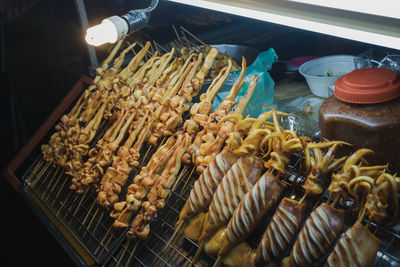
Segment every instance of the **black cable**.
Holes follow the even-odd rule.
[[[152,0],[148,8],[145,9],[145,12],[148,13],[152,12],[157,6],[159,2],[158,0]]]

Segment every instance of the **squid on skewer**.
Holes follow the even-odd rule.
[[[312,212],[299,233],[291,252],[290,256],[283,260],[283,266],[310,266],[319,260],[325,255],[332,245],[338,238],[344,226],[344,211],[333,207],[340,199],[347,200],[350,194],[348,188],[349,183],[356,177],[360,175],[370,175],[374,176],[379,175],[387,166],[362,166],[356,165],[360,161],[365,154],[372,153],[372,151],[367,149],[359,149],[346,159],[343,166],[339,172],[332,175],[332,179],[328,189],[330,193],[329,199],[333,198],[333,202],[330,205],[323,203]]]
[[[360,208],[358,219],[354,225],[347,230],[336,245],[334,249],[327,259],[325,266],[371,266],[375,259],[381,241],[373,234],[368,230],[369,221],[374,221],[378,223],[382,223],[384,219],[388,217],[387,210],[387,203],[390,196],[393,197],[393,203],[395,203],[394,215],[393,218],[397,218],[398,206],[398,201],[397,196],[400,190],[400,178],[392,176],[391,174],[383,172],[378,178],[373,178],[365,175],[356,177],[349,183],[349,192],[352,196],[365,199],[363,207]],[[364,217],[368,217],[368,222],[365,227],[362,223]]]
[[[112,216],[116,218],[114,225],[116,227],[126,227],[129,220],[138,209],[149,192],[157,184],[158,179],[168,179],[173,182],[176,172],[180,169],[169,170],[169,171],[164,170],[165,173],[161,173],[163,164],[169,165],[171,169],[173,165],[180,166],[180,161],[181,155],[176,156],[171,159],[165,154],[167,153],[172,156],[172,153],[180,147],[181,137],[174,135],[167,140],[168,148],[164,146],[160,148],[164,157],[160,158],[152,157],[152,159],[149,163],[134,180],[134,184],[129,186],[126,200],[121,203],[116,203],[115,207],[116,211],[112,212]],[[220,89],[231,68],[227,68],[221,72],[221,74],[213,81],[215,81],[212,86],[210,86],[209,91],[215,96],[216,92]],[[210,53],[207,57],[204,64],[208,64],[214,55]],[[180,131],[177,135],[187,135],[186,131]],[[155,164],[156,161],[158,166],[162,168],[155,168],[149,164]],[[212,98],[202,99],[202,102],[207,101],[212,101]],[[190,63],[187,69],[193,69]],[[208,115],[206,109],[203,115]],[[192,140],[191,136],[189,134],[189,142]],[[201,59],[201,55],[198,60],[198,63]],[[175,163],[174,163],[169,161],[175,160]],[[166,106],[160,106],[161,109]],[[203,71],[207,71],[203,67]],[[177,82],[180,86],[181,82]],[[155,155],[159,155],[157,151]],[[169,173],[170,177],[166,177]]]
[[[127,235],[130,238],[136,238],[145,239],[148,237],[150,230],[150,223],[157,219],[157,211],[161,209],[165,206],[165,199],[167,198],[174,183],[181,166],[181,161],[180,159],[190,143],[190,136],[186,133],[181,134],[178,131],[176,143],[178,144],[174,152],[168,161],[163,171],[153,186],[148,193],[147,200],[142,203],[142,208],[133,220]]]
[[[133,238],[138,237],[142,239],[147,238],[150,228],[149,224],[156,218],[156,213],[165,206],[165,201],[171,191],[172,186],[176,181],[177,175],[180,169],[182,156],[194,137],[187,132],[186,133],[187,128],[182,129],[184,130],[176,132],[178,136],[177,143],[181,136],[184,136],[185,143],[179,145],[176,150],[168,161],[166,168],[156,180],[154,184],[147,194],[147,201],[143,202],[142,209],[132,222],[132,226],[128,232],[128,237]],[[220,88],[230,72],[231,64],[229,61],[228,67],[223,69],[218,77],[214,81],[210,87],[208,96],[202,99],[199,105],[201,107],[205,107],[208,103],[210,107],[212,100]],[[195,115],[200,114],[207,117],[211,109],[204,108],[206,109],[198,109]]]
[[[70,189],[74,190],[78,193],[83,193],[87,190],[89,185],[98,181],[104,173],[104,167],[112,162],[113,153],[118,149],[120,143],[124,138],[127,131],[136,114],[135,112],[131,114],[128,103],[126,102],[121,105],[123,105],[123,109],[118,120],[115,122],[115,127],[111,128],[110,134],[106,135],[106,137],[99,140],[94,148],[89,151],[89,159],[84,163],[84,167],[73,177]]]
[[[243,144],[236,152],[241,154],[241,157],[225,175],[214,194],[213,199],[205,216],[202,231],[199,240],[200,246],[194,258],[196,260],[199,254],[205,245],[205,241],[210,239],[210,237],[220,229],[227,225],[236,208],[244,196],[260,178],[263,167],[263,161],[258,156],[263,138],[273,133],[268,129],[258,129],[248,136]],[[223,232],[219,232],[213,237],[218,238],[218,234],[223,234]],[[219,244],[217,251],[218,252],[222,244]]]
[[[150,130],[152,124],[150,114],[148,113],[142,117],[134,131],[132,131],[124,145],[120,147],[116,157],[114,157],[112,166],[107,169],[102,179],[101,184],[98,190],[98,197],[97,199],[99,204],[108,209],[116,203],[119,199],[118,195],[121,191],[121,189],[125,184],[131,171],[140,164],[138,161],[140,156],[139,152]],[[137,136],[137,140],[134,144],[134,142]]]
[[[192,125],[191,120],[185,122],[190,133],[190,128],[198,128],[199,123],[203,128],[203,130],[197,132],[195,137],[192,143],[184,155],[182,159],[185,164],[189,165],[192,161],[192,157],[194,153],[198,150],[200,146],[203,142],[203,138],[207,135],[211,134],[216,135],[221,125],[219,122],[226,116],[227,116],[236,104],[235,98],[236,98],[243,84],[243,80],[247,67],[245,58],[243,56],[242,61],[242,69],[240,74],[238,78],[235,82],[230,91],[228,95],[222,102],[214,112],[209,115],[208,119],[202,117],[198,118],[196,117],[193,119],[199,121],[195,123],[194,122],[195,126]],[[242,106],[248,103],[248,98],[251,98],[252,92],[255,90],[248,90],[248,93],[242,102],[243,103],[238,106]],[[198,109],[204,108],[199,106],[193,106],[191,110],[192,115]],[[239,107],[239,111],[235,112],[236,114],[240,114],[242,109]],[[209,107],[211,110],[212,104],[210,101]]]
[[[331,172],[335,169],[340,168],[347,156],[339,159],[334,158],[335,152],[338,146],[346,143],[337,141],[331,142],[323,142],[317,143],[313,142],[305,144],[306,181],[303,187],[306,192],[301,201],[285,197],[283,198],[271,220],[260,242],[254,255],[252,255],[252,264],[255,266],[262,266],[265,264],[273,262],[280,258],[288,246],[292,241],[299,227],[304,214],[305,204],[302,202],[307,194],[318,195],[322,193],[329,179]],[[321,149],[328,149],[325,154]]]
[[[104,93],[104,90],[98,86],[99,81],[107,78],[107,75],[115,76],[114,72],[105,74],[109,66],[109,64],[116,54],[122,44],[123,40],[120,40],[100,67],[96,70],[97,74],[92,85],[89,86],[82,94],[69,113],[62,116],[59,123],[55,127],[56,131],[50,138],[49,143],[41,146],[42,153],[45,160],[64,167],[70,156],[70,151],[68,145],[68,137],[67,133],[71,127],[78,127],[81,125],[85,126],[96,110],[92,109],[87,110],[90,106],[97,102],[96,100]]]
[[[189,152],[192,156],[192,161],[196,167],[196,171],[201,174],[208,165],[212,160],[221,150],[223,146],[225,141],[228,137],[230,132],[232,132],[235,124],[226,118],[234,118],[241,115],[251,98],[257,85],[258,77],[257,75],[254,75],[251,80],[246,94],[243,98],[238,105],[236,109],[233,113],[228,115],[221,119],[217,125],[210,124],[210,127],[195,141],[194,145]],[[230,104],[231,99],[234,99],[233,94],[228,96],[226,104]],[[241,86],[241,82],[234,85],[239,87]]]
[[[277,203],[280,198],[285,186],[280,180],[280,177],[286,174],[286,169],[291,157],[295,153],[301,152],[303,148],[302,140],[297,136],[295,132],[286,130],[282,132],[278,122],[277,113],[272,107],[272,113],[274,124],[274,132],[266,136],[261,145],[268,142],[268,152],[272,150],[270,159],[264,164],[268,169],[252,188],[244,197],[234,212],[228,224],[226,237],[218,253],[217,265],[225,256],[232,257],[232,255],[228,255],[232,248],[244,241]],[[290,115],[282,113],[281,115]]]

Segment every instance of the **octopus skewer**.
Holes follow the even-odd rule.
[[[235,99],[239,92],[243,84],[242,82],[246,71],[246,61],[244,57],[242,59],[242,69],[240,74],[238,78],[235,82],[228,95],[219,106],[208,118],[208,120],[203,119],[199,119],[200,123],[203,128],[204,129],[197,133],[192,144],[190,146],[185,154],[182,159],[187,166],[192,162],[192,158],[194,154],[198,151],[200,146],[203,142],[203,138],[206,138],[206,136],[211,134],[216,135],[221,125],[219,122],[220,120],[229,114],[232,109],[236,104]],[[252,94],[253,90],[248,90],[249,92],[239,106],[245,106]],[[242,109],[237,110],[234,114],[240,114]],[[195,106],[194,105],[190,113],[194,113]],[[191,120],[184,123],[186,124],[190,124]]]

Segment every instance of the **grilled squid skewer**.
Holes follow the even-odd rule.
[[[218,256],[222,257],[228,254],[230,250],[241,242],[244,241],[265,217],[278,201],[285,187],[272,173],[266,172],[257,182],[252,188],[244,197],[236,209],[231,218],[227,227],[227,238],[219,251]]]
[[[336,245],[333,251],[329,256],[326,262],[325,267],[338,267],[357,266],[362,267],[367,266],[371,266],[375,259],[380,244],[380,240],[374,235],[364,226],[358,221],[351,227],[351,228],[347,230]]]
[[[271,220],[261,240],[253,257],[252,264],[254,266],[263,266],[267,263],[275,261],[279,258],[291,242],[300,225],[304,210],[305,205],[295,200],[288,198],[283,198]]]
[[[315,209],[310,215],[301,229],[293,247],[290,256],[284,259],[282,263],[283,266],[311,266],[323,257],[338,238],[344,226],[345,211],[337,209],[325,203],[323,203]]]

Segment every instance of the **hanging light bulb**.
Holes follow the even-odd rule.
[[[113,16],[103,20],[101,24],[91,27],[87,29],[85,38],[86,42],[90,45],[99,46],[106,43],[114,43],[121,39],[129,32],[133,32],[139,30],[145,26],[148,22],[150,18],[150,13],[154,10],[158,3],[158,0],[152,0],[152,1],[149,7],[145,9],[135,10],[131,10],[126,14],[122,16]]]
[[[101,24],[91,27],[87,29],[85,39],[87,43],[91,45],[98,46],[107,43],[114,43],[127,34],[129,28],[127,22],[120,17],[114,16],[103,20]]]

